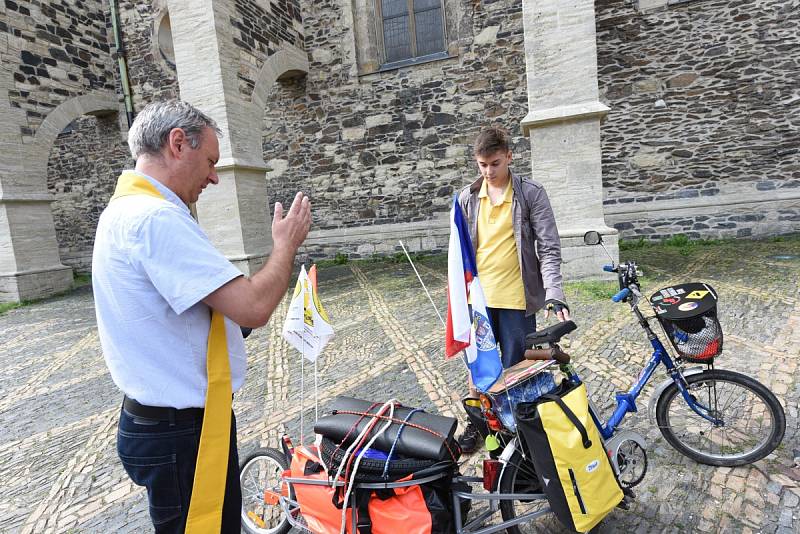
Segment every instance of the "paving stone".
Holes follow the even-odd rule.
[[[779,494],[782,488],[781,484],[778,483],[774,481],[769,481],[767,484],[766,489],[771,493],[775,494]]]
[[[14,310],[0,316],[0,532],[146,532],[151,530],[144,490],[132,484],[116,458],[115,437],[120,395],[106,371],[95,329],[91,293],[85,290]],[[637,402],[640,412],[627,417],[621,426],[646,436],[649,468],[630,511],[615,510],[600,526],[603,533],[700,531],[705,532],[800,532],[797,510],[800,503],[798,483],[790,476],[798,435],[797,406],[800,395],[797,367],[800,327],[800,295],[795,281],[800,277],[800,262],[788,263],[776,272],[763,267],[763,258],[777,250],[800,249],[796,240],[779,243],[750,242],[706,247],[675,259],[658,248],[623,251],[623,259],[635,258],[646,275],[646,291],[689,279],[704,279],[721,294],[720,319],[726,334],[726,348],[716,367],[754,374],[770,387],[786,385],[780,400],[787,408],[787,429],[783,447],[755,465],[741,468],[716,468],[695,463],[670,447],[647,415],[647,403],[656,385],[666,377],[660,369]],[[319,410],[324,413],[336,395],[344,394],[379,400],[395,397],[408,405],[462,416],[458,400],[465,390],[465,364],[443,359],[443,329],[411,268],[403,264],[365,262],[320,268],[320,295],[337,332],[318,364]],[[284,431],[299,441],[301,412],[306,436],[312,432],[314,412],[312,367],[304,366],[305,402],[300,405],[300,357],[281,340],[280,333],[287,306],[284,300],[274,314],[275,320],[248,338],[249,367],[246,384],[235,398],[241,459],[258,447],[275,446]],[[570,338],[569,350],[602,414],[611,414],[614,391],[628,388],[651,349],[627,310],[576,285],[567,286],[567,296],[579,328]],[[421,258],[418,268],[439,310],[446,309],[444,258]],[[535,522],[530,532],[565,532],[551,515]],[[464,471],[475,469],[483,457],[478,453],[467,459]]]

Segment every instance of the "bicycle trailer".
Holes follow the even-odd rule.
[[[287,480],[291,482],[304,524],[299,526],[316,534],[340,534],[343,518],[346,533],[370,534],[442,534],[454,532],[451,491],[451,479],[455,471],[455,464],[440,463],[392,482],[358,482],[351,492],[347,492],[347,482],[342,478],[332,485],[329,477],[333,474],[323,466],[316,447],[300,447],[295,450]]]
[[[304,524],[298,526],[316,534],[350,533],[367,534],[442,534],[455,532],[453,490],[469,492],[469,486],[455,482],[460,451],[453,437],[457,423],[455,419],[427,413],[422,410],[395,405],[389,416],[380,410],[382,404],[345,397],[340,397],[334,400],[332,413],[319,419],[314,430],[322,436],[320,447],[300,447],[295,449],[288,474],[283,478],[293,486],[299,514],[286,514],[302,517]],[[466,516],[470,501],[463,501],[461,515]]]

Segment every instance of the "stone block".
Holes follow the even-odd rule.
[[[380,125],[390,124],[392,121],[392,114],[379,114],[377,115],[367,116],[365,120],[366,126],[368,129],[373,128]]]
[[[356,127],[351,128],[346,128],[342,130],[342,141],[356,141],[364,138],[366,132],[366,128]]]
[[[0,273],[0,302],[16,302],[26,300],[33,300],[52,296],[68,290],[71,286],[73,277],[71,268],[62,265],[58,265],[53,267],[41,269],[34,271],[11,273]]]
[[[699,76],[695,73],[683,73],[671,78],[667,82],[667,86],[671,88],[680,88],[690,86]]]
[[[649,150],[639,150],[630,160],[631,164],[636,167],[642,169],[660,168],[664,165],[667,159],[667,154],[663,153],[659,153]]]
[[[490,26],[483,29],[475,38],[472,45],[479,46],[493,43],[496,41],[499,28],[499,26]]]
[[[658,91],[660,87],[660,83],[658,79],[652,78],[648,78],[648,79],[637,81],[633,83],[632,87],[634,93],[652,93]]]

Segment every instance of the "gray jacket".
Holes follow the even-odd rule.
[[[546,193],[542,185],[535,181],[518,177],[511,173],[513,192],[512,213],[513,229],[525,293],[526,305],[526,315],[530,315],[542,308],[547,299],[556,299],[566,302],[562,287],[561,260],[561,244],[553,212]],[[460,191],[458,200],[468,223],[471,241],[475,250],[477,242],[477,219],[480,203],[478,196],[484,178],[480,177],[474,182]]]

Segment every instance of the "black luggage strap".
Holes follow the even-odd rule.
[[[369,503],[372,492],[371,490],[362,490],[360,491],[356,491],[355,497],[355,501],[357,512],[357,518],[356,527],[358,534],[372,534],[372,523],[369,514]]]
[[[589,438],[585,427],[584,426],[573,412],[566,404],[560,396],[552,394],[545,394],[540,397],[557,403],[567,417],[574,425],[581,435],[583,445],[586,450],[592,446],[592,442]]]
[[[323,471],[323,465],[318,462],[308,461],[304,467],[304,476],[308,476],[319,473]]]

